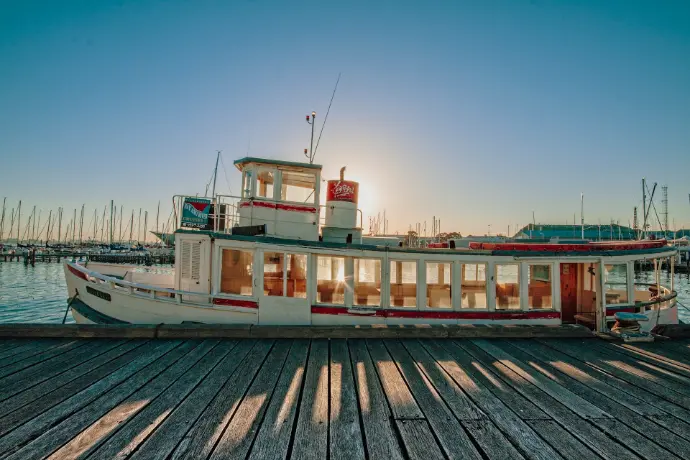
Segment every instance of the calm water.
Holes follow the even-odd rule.
[[[50,323],[58,323],[62,322],[67,303],[67,292],[62,265],[58,263],[37,263],[35,267],[27,266],[19,262],[0,262],[0,323],[25,322]],[[678,292],[678,301],[690,309],[690,274],[675,274],[675,288]],[[654,281],[653,271],[636,272],[636,281],[650,283]],[[690,312],[679,305],[679,316],[685,322],[690,323]],[[662,284],[670,287],[670,273],[662,272]],[[72,324],[73,318],[68,313],[67,322]]]

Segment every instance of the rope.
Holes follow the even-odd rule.
[[[78,289],[77,291],[75,288],[75,294],[68,302],[64,317],[63,316],[62,324],[65,324],[68,312],[73,302],[79,295]]]

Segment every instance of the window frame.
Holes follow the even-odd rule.
[[[348,278],[347,269],[347,259],[345,265],[346,269],[344,275],[345,275],[346,291],[348,290],[348,285],[351,292],[352,299],[349,306],[353,308],[375,308],[379,309],[384,308],[384,296],[385,278],[384,271],[385,257],[359,256],[345,257],[351,259],[351,276],[349,277],[350,283],[347,283]],[[378,260],[380,263],[380,278],[379,299],[379,303],[377,306],[373,305],[361,305],[356,302],[355,289],[355,260]]]
[[[492,303],[495,307],[495,301],[491,300],[492,296],[495,300],[495,292],[491,288],[493,276],[489,276],[490,270],[493,271],[493,262],[489,261],[466,260],[460,260],[458,263],[458,271],[457,278],[459,285],[457,291],[458,298],[457,303],[457,307],[458,311],[469,312],[485,312],[492,311]],[[484,282],[485,305],[482,307],[463,307],[462,296],[464,292],[462,285],[463,279],[463,268],[467,265],[484,265],[485,269],[484,273],[485,277]],[[469,281],[477,281],[476,279],[474,280],[466,280]]]
[[[454,302],[455,294],[454,280],[455,276],[455,261],[450,260],[426,259],[422,259],[419,261],[423,264],[424,270],[418,270],[418,287],[420,284],[420,272],[423,271],[422,277],[424,282],[422,292],[422,309],[436,311],[455,311],[455,306]],[[428,290],[427,273],[427,264],[431,263],[440,264],[445,264],[449,265],[450,271],[449,277],[450,299],[450,307],[432,307],[427,304],[427,294]]]

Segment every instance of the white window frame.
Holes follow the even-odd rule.
[[[493,262],[492,275],[493,285],[492,292],[494,311],[504,312],[517,311],[524,311],[525,305],[523,302],[523,287],[524,285],[522,281],[524,270],[521,269],[523,264],[517,261],[501,261],[499,262]],[[498,265],[502,266],[507,265],[515,265],[518,269],[518,300],[519,304],[517,309],[508,308],[504,309],[497,309],[496,298],[497,276],[496,269]]]
[[[458,264],[458,273],[457,278],[458,282],[457,307],[458,311],[469,312],[485,312],[492,311],[490,307],[491,303],[491,281],[493,275],[489,276],[492,272],[489,271],[494,269],[492,267],[493,262],[487,261],[460,260],[455,262]],[[482,308],[462,308],[462,270],[464,265],[481,265],[485,265],[485,289],[486,305]],[[495,289],[494,292],[494,305],[495,307]]]
[[[351,286],[348,289],[347,259],[352,257],[341,254],[333,253],[310,253],[312,261],[312,270],[313,276],[310,276],[313,289],[312,296],[310,299],[312,305],[323,306],[346,307],[348,306],[347,302],[348,290],[352,291]],[[342,304],[338,303],[328,303],[318,302],[318,264],[317,257],[340,258],[344,260],[344,297],[344,301]]]
[[[421,290],[421,298],[422,300],[421,305],[423,310],[438,311],[454,311],[454,296],[455,296],[453,283],[455,272],[455,266],[454,261],[449,260],[429,259],[421,259],[420,261],[423,266],[423,270],[418,269],[418,295],[420,291],[419,287],[421,284],[420,282],[423,278],[424,284]],[[427,280],[426,276],[427,270],[427,263],[448,264],[450,267],[451,272],[449,277],[451,293],[451,302],[450,307],[432,307],[427,305]],[[423,275],[421,277],[419,273],[423,271]]]
[[[560,300],[557,301],[556,278],[560,281],[560,268],[557,262],[552,262],[548,261],[544,262],[537,261],[531,260],[533,261],[522,262],[520,286],[521,306],[521,310],[529,312],[529,311],[560,311]],[[529,300],[529,285],[528,281],[529,273],[529,267],[534,265],[545,266],[550,266],[551,299],[551,308],[530,309]],[[558,310],[556,306],[558,302]]]
[[[373,257],[368,255],[366,256],[356,256],[350,257],[352,264],[352,269],[351,284],[350,284],[352,296],[352,302],[349,307],[358,308],[376,308],[378,309],[383,308],[384,275],[384,257]],[[381,284],[380,293],[380,300],[378,306],[361,305],[357,305],[354,299],[354,286],[355,280],[354,261],[355,259],[364,260],[379,260],[381,267],[380,280]],[[347,281],[347,269],[344,275]],[[347,284],[346,287],[347,290]]]

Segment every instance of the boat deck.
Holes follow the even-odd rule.
[[[533,458],[549,460],[560,458],[653,459],[690,458],[690,340],[676,340],[636,345],[605,342],[598,339],[459,340],[405,339],[199,339],[195,340],[105,339],[61,339],[0,339],[0,457],[25,460],[36,458],[151,458],[356,459]]]

